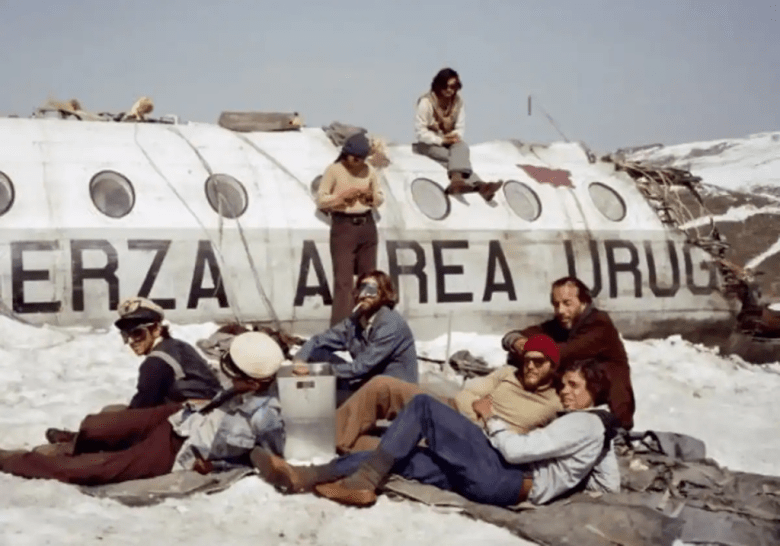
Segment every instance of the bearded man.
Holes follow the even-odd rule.
[[[355,307],[351,315],[324,332],[311,337],[301,348],[295,356],[296,365],[293,373],[302,375],[308,373],[308,367],[299,364],[306,362],[330,362],[337,381],[337,400],[339,405],[373,377],[380,375],[393,377],[417,385],[419,378],[415,341],[411,330],[406,321],[394,308],[397,302],[397,295],[390,276],[381,271],[373,271],[359,276],[354,290]],[[348,362],[336,355],[336,351],[349,351],[353,361]]]

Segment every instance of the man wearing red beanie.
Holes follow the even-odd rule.
[[[540,324],[523,329],[511,331],[505,335],[502,341],[503,348],[508,351],[508,363],[519,361],[532,337],[538,334],[545,334],[551,337],[559,347],[561,365],[565,367],[578,360],[595,359],[603,369],[610,383],[608,402],[611,411],[620,421],[623,428],[630,430],[633,426],[635,403],[627,354],[619,334],[607,313],[595,307],[589,290],[583,282],[574,277],[564,277],[552,283],[551,300],[554,310],[554,318]]]
[[[484,426],[485,415],[495,415],[505,422],[509,430],[519,433],[525,433],[548,424],[563,407],[553,385],[553,380],[560,361],[559,349],[554,341],[547,335],[539,335],[532,338],[522,358],[483,377],[471,379],[453,399],[447,399],[446,403],[477,425]],[[377,376],[366,383],[337,409],[336,418],[337,449],[341,454],[374,449],[378,443],[379,438],[366,434],[375,428],[377,421],[383,419],[392,420],[417,394],[429,394],[423,387],[386,376]]]

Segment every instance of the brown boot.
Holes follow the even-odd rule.
[[[289,494],[312,492],[316,484],[335,479],[343,475],[332,474],[330,465],[294,466],[264,448],[256,447],[250,452],[250,458],[254,467],[258,469],[263,479],[282,492]]]
[[[62,429],[52,428],[48,428],[45,432],[45,437],[49,444],[55,444],[73,442],[78,433]]]
[[[466,182],[464,177],[462,173],[458,172],[449,172],[450,179],[450,183],[448,187],[445,191],[445,194],[451,195],[455,195],[465,193],[471,188]]]
[[[365,507],[373,505],[377,499],[376,488],[366,481],[360,481],[357,474],[332,483],[319,484],[315,486],[315,492],[319,495],[344,505]]]
[[[24,450],[8,450],[0,449],[0,470],[2,470],[6,461],[18,455],[24,454],[28,451]]]
[[[497,181],[495,182],[484,182],[479,185],[478,191],[483,198],[488,202],[492,200],[497,192],[502,187],[503,183],[502,181]]]
[[[380,484],[390,472],[395,460],[379,448],[372,453],[371,457],[364,462],[355,473],[341,480],[331,483],[323,483],[315,486],[315,492],[322,496],[343,504],[351,506],[369,506],[375,503],[377,498],[376,491]]]

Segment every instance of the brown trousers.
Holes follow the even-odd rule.
[[[336,447],[338,452],[343,454],[376,449],[380,438],[366,434],[376,427],[378,420],[392,420],[417,394],[431,394],[418,385],[410,383],[388,376],[379,375],[371,379],[350,397],[336,412]],[[440,399],[454,408],[454,403],[451,399]]]
[[[63,455],[47,456],[41,453],[29,452],[14,455],[5,460],[0,471],[23,477],[54,479],[68,483],[87,485],[98,485],[159,476],[170,472],[183,440],[173,433],[168,417],[180,409],[180,404],[170,404],[163,406],[91,415],[85,418],[80,427],[73,455]]]
[[[349,316],[354,306],[354,302],[352,292],[354,284],[353,276],[371,272],[376,269],[377,259],[378,237],[376,225],[372,215],[362,216],[351,218],[343,215],[333,214],[330,236],[330,250],[332,259],[334,283],[331,323],[331,327]]]

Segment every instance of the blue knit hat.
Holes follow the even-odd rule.
[[[370,152],[370,144],[364,133],[356,133],[348,138],[344,143],[340,154],[351,155],[361,158],[366,158]]]

